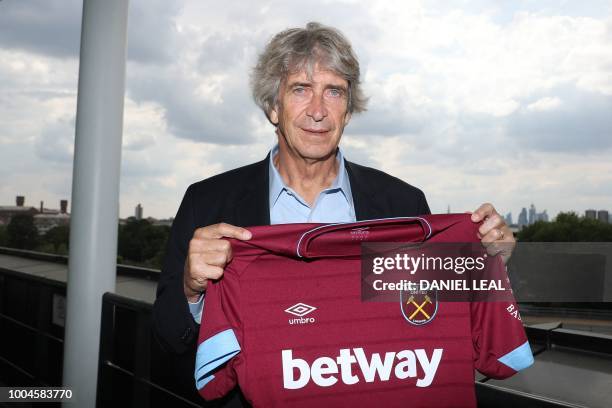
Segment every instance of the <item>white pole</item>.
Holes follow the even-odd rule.
[[[120,167],[122,138],[127,37],[128,0],[84,0],[82,20],[76,128],[73,173],[69,265],[67,292],[67,310],[64,349],[63,384],[73,390],[75,401],[67,406],[95,407],[97,386],[101,315],[101,303],[103,292],[115,291]]]

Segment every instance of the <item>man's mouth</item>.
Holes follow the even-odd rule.
[[[302,128],[303,131],[310,133],[314,133],[321,134],[329,132],[329,130],[327,129],[309,128]]]

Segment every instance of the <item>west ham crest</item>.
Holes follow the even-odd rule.
[[[432,321],[437,312],[438,306],[437,294],[436,291],[424,291],[417,290],[413,291],[400,291],[400,305],[402,314],[409,323],[417,326],[426,324]]]

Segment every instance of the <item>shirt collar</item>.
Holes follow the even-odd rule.
[[[289,190],[278,171],[274,165],[273,161],[279,150],[278,143],[271,150],[269,156],[269,198],[270,208],[274,208],[273,207],[283,190]],[[331,186],[326,191],[338,189],[342,192],[345,198],[352,207],[353,205],[353,201],[348,174],[346,169],[344,156],[341,148],[338,147],[336,159],[339,164],[339,171]]]

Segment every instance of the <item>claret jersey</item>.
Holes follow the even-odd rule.
[[[397,303],[361,302],[361,243],[365,240],[376,242],[478,242],[477,227],[467,213],[386,219],[342,224],[292,224],[251,227],[252,239],[248,241],[232,240],[233,259],[226,268],[223,279],[208,286],[199,337],[195,373],[196,387],[205,399],[220,398],[238,384],[247,400],[255,407],[291,406],[296,407],[382,406],[387,407],[475,407],[474,368],[492,378],[505,378],[532,364],[533,356],[514,302],[435,302],[435,316],[431,311],[425,324],[409,324],[404,308]]]

